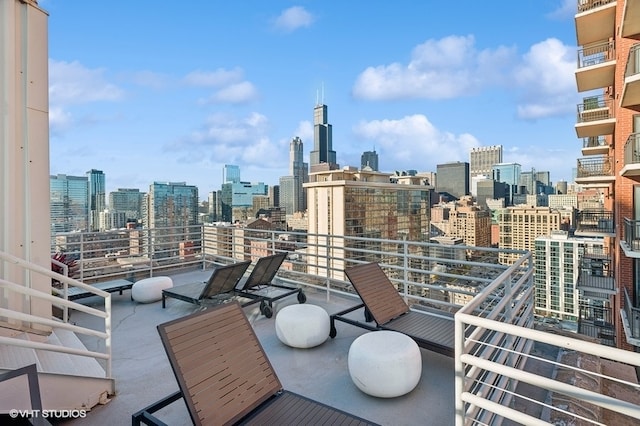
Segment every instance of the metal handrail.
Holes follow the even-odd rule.
[[[111,294],[66,276],[56,273],[51,270],[4,252],[0,251],[0,259],[6,262],[62,282],[68,285],[76,286],[104,299],[104,311],[93,308],[15,283],[0,279],[0,286],[12,292],[22,294],[29,297],[47,301],[52,304],[74,309],[102,319],[104,324],[104,333],[99,331],[62,322],[58,322],[51,319],[7,309],[0,309],[0,316],[36,324],[44,325],[48,327],[59,327],[78,333],[97,337],[104,341],[105,352],[97,352],[44,343],[27,341],[20,339],[8,337],[0,337],[0,343],[9,345],[18,346],[103,359],[106,361],[105,378],[112,378],[112,350],[111,345],[112,341],[111,318]]]

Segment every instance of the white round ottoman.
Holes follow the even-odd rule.
[[[162,290],[173,287],[173,283],[171,277],[161,276],[154,277],[143,279],[134,283],[132,287],[131,294],[132,299],[141,303],[149,303],[161,300],[162,298]]]
[[[321,306],[306,304],[298,304],[284,307],[277,313],[275,321],[276,334],[280,341],[289,346],[297,348],[309,348],[317,346],[326,341],[329,336],[330,324],[330,319],[328,314]]]
[[[353,382],[361,391],[372,396],[386,398],[401,396],[413,390],[420,380],[422,369],[422,361],[420,349],[415,341],[409,337],[399,332],[382,330],[369,332],[360,336],[351,344],[348,354],[348,369]]]

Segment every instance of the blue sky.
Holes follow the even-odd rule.
[[[179,2],[40,0],[39,5],[49,13],[50,133],[51,174],[84,175],[90,168],[105,171],[108,192],[120,188],[139,188],[145,192],[153,181],[181,181],[198,186],[201,199],[221,187],[223,164],[240,165],[242,180],[276,185],[280,176],[288,175],[289,143],[295,135],[303,139],[306,162],[313,147],[313,108],[319,98],[328,106],[329,121],[333,126],[333,145],[340,166],[359,166],[362,151],[377,150],[382,171],[406,170],[435,171],[437,164],[453,161],[468,161],[471,147],[498,145],[504,146],[504,162],[519,162],[524,170],[550,171],[552,181],[570,180],[582,145],[574,132],[576,106],[584,95],[576,92],[575,0],[433,2],[416,0],[331,2],[325,1],[183,1]]]

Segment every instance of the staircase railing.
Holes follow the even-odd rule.
[[[61,275],[41,266],[0,251],[0,260],[48,277],[63,283],[65,290],[69,286],[77,286],[104,299],[104,310],[97,309],[75,302],[2,279],[0,279],[0,287],[10,292],[18,293],[29,297],[47,301],[66,310],[73,309],[101,319],[104,326],[104,331],[78,326],[67,322],[68,317],[65,312],[64,321],[56,320],[0,307],[0,317],[69,330],[77,334],[97,337],[104,342],[104,352],[93,351],[67,347],[59,345],[0,336],[0,344],[50,351],[95,358],[104,360],[106,378],[112,378],[112,365],[111,294],[95,288],[67,276]]]

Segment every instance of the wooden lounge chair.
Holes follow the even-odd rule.
[[[261,257],[256,263],[248,278],[242,281],[238,284],[236,294],[243,297],[261,300],[260,312],[268,318],[272,317],[273,311],[272,302],[297,293],[298,303],[306,303],[306,296],[301,288],[292,287],[271,283],[281,265],[287,256],[287,253],[278,253],[273,255]],[[276,295],[270,292],[271,289],[276,289]]]
[[[179,391],[132,415],[132,424],[163,424],[153,413],[182,397],[194,424],[228,425],[233,424],[277,425],[292,424],[336,424],[363,425],[372,423],[342,411],[289,391],[284,390],[252,327],[238,302],[234,301],[159,325],[158,330],[180,389]]]
[[[234,297],[235,288],[250,264],[250,261],[244,261],[233,264],[222,266],[214,269],[208,281],[204,283],[200,282],[176,286],[162,291],[162,307],[166,308],[166,298],[174,298],[198,305],[202,305],[208,301],[213,302],[217,301],[222,302],[228,301]],[[254,299],[248,304],[259,302],[259,299]]]
[[[345,273],[360,297],[363,303],[334,314],[330,316],[330,337],[335,337],[337,332],[335,325],[336,320],[364,328],[371,331],[380,330],[390,330],[400,332],[414,339],[420,347],[454,357],[454,318],[452,314],[434,309],[419,312],[411,311],[393,284],[382,269],[377,263],[368,263],[345,268]],[[348,314],[364,307],[364,321],[358,321]]]

